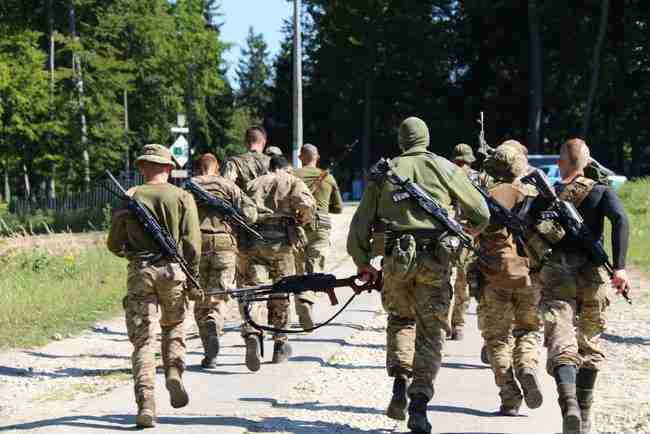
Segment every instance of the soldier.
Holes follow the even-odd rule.
[[[183,407],[190,402],[181,378],[184,370],[185,346],[183,324],[185,313],[186,299],[184,288],[186,277],[179,265],[163,258],[157,244],[128,210],[122,208],[114,213],[106,245],[111,252],[129,260],[127,287],[127,294],[123,301],[129,339],[133,345],[132,364],[135,395],[138,411],[136,422],[139,427],[152,427],[156,423],[154,392],[156,364],[154,353],[156,334],[154,322],[159,306],[162,347],[161,351],[166,379],[166,387],[170,393],[171,405],[175,408]],[[198,269],[201,247],[201,237],[196,205],[192,195],[166,182],[175,166],[170,151],[161,145],[152,144],[144,146],[143,153],[136,161],[145,183],[129,190],[128,194],[146,207],[169,233],[182,247],[182,255],[194,273]]]
[[[267,139],[267,134],[263,127],[259,126],[253,126],[248,129],[245,134],[245,141],[249,151],[241,155],[233,157],[227,160],[222,169],[222,176],[236,183],[240,189],[245,190],[249,182],[264,174],[268,173],[269,167],[270,157],[264,153]]]
[[[248,191],[260,210],[257,229],[266,239],[266,243],[254,242],[247,252],[249,264],[250,285],[260,285],[268,283],[269,278],[274,282],[286,276],[295,275],[295,264],[294,249],[304,247],[307,241],[303,227],[314,219],[315,201],[308,188],[303,181],[287,172],[288,162],[284,157],[275,156],[271,158],[270,168],[271,172],[256,179],[248,184]],[[268,302],[268,323],[278,329],[286,328],[288,323],[288,315],[289,301],[285,299],[273,299]],[[291,350],[286,333],[274,332],[274,340],[273,363],[283,363],[291,356]]]
[[[200,266],[201,288],[228,290],[235,287],[238,245],[236,229],[231,226],[218,211],[205,204],[200,204],[198,209],[202,241],[202,249]],[[248,224],[253,224],[257,218],[257,208],[253,201],[231,181],[218,175],[219,163],[215,156],[208,153],[199,158],[197,165],[199,175],[192,180],[210,193],[225,200],[238,210]],[[202,301],[196,302],[194,306],[194,314],[204,351],[204,357],[201,363],[202,367],[208,369],[216,368],[216,360],[219,350],[219,337],[222,333],[227,313],[228,296],[210,296]]]
[[[534,284],[530,276],[530,266],[528,258],[521,256],[513,235],[501,225],[491,224],[479,237],[480,250],[490,259],[490,263],[479,263],[485,281],[481,298],[482,334],[486,344],[489,359],[501,399],[500,414],[506,416],[517,416],[522,400],[522,392],[515,378],[519,380],[527,406],[532,409],[542,405],[542,396],[536,373],[539,357],[539,347],[537,335],[542,325],[538,307],[540,296],[539,286]],[[536,196],[536,190],[518,180],[529,171],[527,157],[517,147],[501,145],[485,163],[485,170],[495,180],[489,190],[490,195],[503,206],[512,210],[522,206],[527,199]]]
[[[463,330],[465,323],[465,315],[469,306],[470,298],[469,290],[467,280],[467,271],[473,261],[473,256],[468,249],[464,249],[461,255],[456,269],[454,285],[453,306],[451,320],[451,326],[452,330],[450,338],[458,341],[463,339]],[[470,167],[476,160],[471,147],[467,144],[461,143],[454,148],[453,159],[454,164],[460,167],[469,179],[473,181],[478,182],[479,173]],[[460,216],[459,209],[456,214]]]
[[[408,427],[415,433],[430,433],[431,427],[426,416],[426,408],[434,393],[433,384],[441,365],[441,353],[444,337],[444,331],[448,331],[448,316],[451,294],[451,262],[458,251],[458,239],[450,236],[433,217],[423,211],[402,191],[383,179],[371,177],[360,204],[353,218],[348,236],[347,249],[357,266],[363,280],[376,279],[377,271],[370,265],[372,228],[377,221],[386,221],[391,237],[387,240],[384,261],[384,287],[382,293],[382,302],[388,314],[387,333],[387,369],[389,377],[394,377],[393,395],[386,414],[393,419],[402,420],[406,418],[408,378],[413,377],[408,393],[410,399]],[[399,128],[399,145],[404,154],[392,161],[397,173],[414,181],[449,211],[455,199],[466,215],[470,235],[477,235],[488,223],[489,213],[486,203],[470,183],[462,170],[447,160],[428,151],[429,133],[427,126],[422,120],[412,117],[405,120]]]
[[[589,162],[590,152],[585,142],[580,139],[571,139],[562,145],[558,163],[562,180],[555,187],[559,198],[570,202],[575,206],[596,239],[602,239],[605,216],[611,221],[611,232],[614,275],[610,283],[604,270],[593,265],[585,252],[580,250],[579,243],[569,235],[565,235],[553,248],[551,256],[544,264],[540,272],[542,287],[542,307],[546,346],[548,351],[547,372],[555,378],[559,396],[559,404],[562,412],[564,433],[588,433],[591,428],[591,409],[597,374],[606,357],[599,341],[606,326],[606,309],[609,304],[608,283],[620,294],[630,289],[630,283],[625,270],[629,233],[629,223],[620,199],[612,188],[585,177],[584,170]]]
[[[343,203],[337,182],[328,171],[318,168],[317,164],[320,158],[317,147],[311,144],[305,144],[301,150],[300,158],[303,167],[295,171],[295,175],[305,182],[316,201],[316,215],[314,221],[305,228],[308,242],[304,249],[296,250],[296,268],[297,274],[303,274],[322,273],[325,269],[328,252],[330,244],[331,221],[329,213],[340,214],[343,210]],[[312,307],[316,300],[314,292],[306,292],[295,298],[295,307],[302,328],[310,328],[314,326],[312,315]]]

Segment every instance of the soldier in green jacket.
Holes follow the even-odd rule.
[[[330,236],[332,224],[329,214],[340,214],[343,210],[343,202],[336,179],[327,171],[316,167],[320,157],[317,147],[311,144],[306,144],[302,147],[300,157],[303,167],[294,171],[294,175],[303,180],[316,200],[316,213],[314,221],[305,227],[308,242],[303,248],[296,251],[296,274],[324,273],[330,244]],[[314,292],[306,292],[295,298],[296,313],[303,328],[310,328],[314,326],[312,315],[312,307],[316,300]]]
[[[160,308],[161,351],[167,386],[173,408],[183,407],[190,402],[181,378],[184,370],[185,345],[183,324],[187,302],[184,289],[186,278],[178,263],[171,262],[162,257],[159,246],[143,228],[135,216],[126,209],[117,209],[113,215],[111,227],[106,245],[113,254],[129,259],[127,286],[127,294],[123,301],[129,339],[133,345],[132,364],[135,396],[138,409],[136,424],[140,427],[152,427],[155,423],[155,411],[154,390],[156,367],[155,357],[156,331],[154,322]],[[127,194],[145,206],[179,244],[181,253],[194,274],[198,273],[201,250],[201,237],[196,203],[191,195],[167,182],[174,164],[170,151],[161,145],[152,144],[144,147],[143,154],[137,160],[138,167],[144,177],[145,183],[129,190]]]
[[[388,227],[384,266],[384,287],[382,293],[382,302],[388,314],[387,335],[387,375],[394,377],[393,396],[386,412],[389,417],[400,420],[406,419],[408,378],[414,379],[409,387],[408,426],[414,433],[430,433],[431,427],[426,416],[426,408],[434,393],[433,383],[441,365],[441,352],[445,335],[449,328],[447,320],[451,296],[451,262],[458,253],[459,240],[449,235],[432,216],[419,208],[404,192],[383,179],[371,177],[360,204],[351,223],[347,246],[362,278],[367,280],[376,278],[377,272],[370,264],[371,252],[370,240],[372,227],[378,221],[386,222]],[[453,201],[457,201],[467,220],[467,233],[477,236],[489,222],[489,211],[484,200],[471,184],[463,171],[447,160],[428,151],[429,133],[427,126],[422,120],[412,117],[405,120],[399,128],[399,145],[403,152],[401,156],[392,160],[395,172],[415,182],[451,213]]]

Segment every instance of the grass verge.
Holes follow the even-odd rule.
[[[619,189],[619,194],[623,202],[630,221],[630,241],[628,255],[628,263],[635,266],[643,272],[650,272],[650,236],[650,178],[644,178],[626,183]],[[609,230],[606,233],[609,238]]]
[[[82,330],[93,324],[96,320],[116,314],[121,307],[121,300],[125,293],[125,261],[114,256],[102,246],[94,246],[76,253],[56,254],[41,249],[0,257],[0,348],[13,347],[31,347],[45,344],[55,335],[65,336]]]

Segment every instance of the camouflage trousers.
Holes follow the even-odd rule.
[[[330,243],[330,228],[320,228],[315,230],[306,230],[308,241],[304,248],[296,250],[295,255],[296,275],[319,273],[324,272],[329,251]],[[301,302],[315,303],[317,296],[313,291],[308,291],[295,298],[296,307]]]
[[[610,303],[608,295],[609,287],[606,274],[603,269],[595,267],[582,255],[553,252],[540,272],[542,287],[542,308],[545,336],[545,345],[548,351],[547,370],[552,376],[555,368],[561,365],[571,365],[597,371],[606,358],[599,341],[601,335],[606,329],[606,310]]]
[[[277,281],[284,277],[295,274],[295,260],[293,247],[285,242],[276,242],[274,243],[257,243],[246,250],[246,258],[248,265],[246,278],[247,284],[253,286],[266,284]],[[276,328],[287,328],[289,316],[289,302],[287,298],[269,300],[267,304],[268,316],[268,324]],[[262,323],[261,307],[257,301],[250,304],[250,316],[258,324]],[[246,323],[242,328],[242,335],[257,334],[261,333]],[[274,333],[274,340],[282,342],[287,340],[286,334],[280,333]],[[243,306],[239,306],[243,317]]]
[[[497,386],[501,389],[502,404],[517,406],[522,400],[518,390],[512,387],[512,372],[518,373],[522,368],[528,368],[536,370],[539,362],[539,346],[538,335],[541,328],[541,316],[539,311],[540,291],[539,286],[535,285],[515,289],[492,285],[488,285],[483,291],[481,302],[482,327],[481,331],[486,344],[491,365]]]
[[[394,258],[390,256],[384,257],[384,287],[382,293],[382,303],[388,315],[387,330],[387,358],[386,362],[388,375],[392,377],[402,374],[414,377],[408,392],[410,396],[421,393],[431,399],[434,393],[434,382],[442,363],[442,349],[445,337],[445,333],[449,331],[447,321],[452,291],[451,284],[450,267],[440,265],[425,254],[418,254],[408,272],[395,272]]]
[[[185,277],[178,265],[160,261],[154,265],[149,265],[140,261],[131,261],[128,266],[127,294],[123,301],[129,340],[133,344],[132,365],[136,403],[148,397],[153,399],[156,369],[155,351],[156,335],[155,319],[158,315],[158,308],[160,308],[161,352],[165,373],[171,367],[177,367],[182,373],[184,369],[185,345],[183,324],[186,306],[186,299],[183,288]]]
[[[461,263],[456,268],[455,278],[453,286],[453,305],[451,317],[451,327],[463,327],[465,324],[465,316],[469,307],[470,299],[469,289],[467,279],[467,269],[468,263]]]
[[[202,238],[202,254],[200,264],[200,285],[205,289],[229,290],[235,287],[237,259],[237,248],[236,241],[228,234],[204,234]],[[209,333],[222,334],[228,312],[228,306],[229,296],[208,296],[204,301],[194,303],[194,315],[204,349],[206,351]]]

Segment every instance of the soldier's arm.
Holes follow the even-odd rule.
[[[463,216],[467,219],[468,225],[477,232],[479,232],[486,228],[489,222],[490,214],[486,201],[475,188],[461,169],[457,168],[451,172],[450,176],[446,178],[447,186],[452,194],[452,198],[456,200],[462,211]]]
[[[232,203],[235,208],[239,210],[248,225],[253,224],[257,221],[258,215],[257,207],[254,201],[244,192],[238,187],[234,186],[231,196]]]
[[[107,248],[114,254],[120,257],[124,257],[126,252],[126,248],[128,241],[128,236],[126,226],[126,220],[130,212],[126,209],[117,209],[113,211],[111,221],[111,227],[107,239]]]
[[[231,160],[227,160],[223,166],[222,165],[221,174],[222,176],[232,181],[232,182],[236,182],[238,177],[238,171],[237,167]]]
[[[183,213],[180,224],[180,239],[184,258],[193,272],[198,274],[201,251],[201,238],[200,225],[196,203],[193,197],[188,193],[184,193],[182,199]]]
[[[332,186],[332,192],[330,196],[329,212],[335,214],[341,214],[343,211],[343,202],[339,188],[337,183],[335,179],[330,175],[329,180]]]
[[[313,220],[316,208],[316,202],[312,194],[306,184],[300,178],[294,178],[295,180],[291,194],[291,208],[296,212],[298,220],[301,225],[307,224]]]
[[[370,240],[372,236],[372,227],[377,215],[377,204],[380,192],[379,187],[375,182],[369,182],[358,207],[353,217],[351,222],[347,240],[347,251],[354,261],[358,268],[368,267],[370,265],[371,253],[371,249]]]
[[[602,213],[611,221],[611,232],[612,254],[613,266],[615,270],[626,269],[626,261],[629,239],[629,220],[622,203],[617,194],[611,187],[606,187],[601,200]]]

